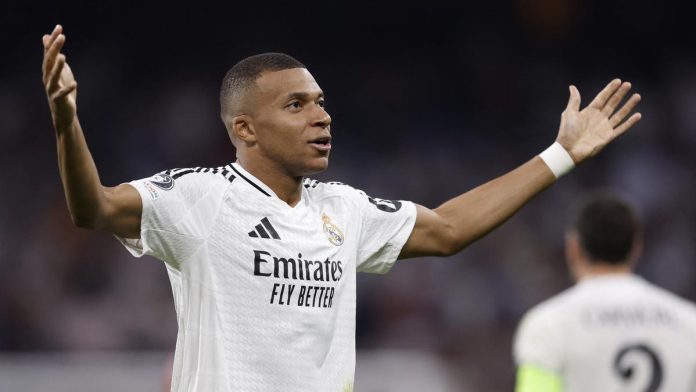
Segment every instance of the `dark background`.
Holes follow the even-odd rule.
[[[366,3],[350,1],[259,3],[218,2],[183,5],[131,1],[76,4],[6,1],[0,5],[0,181],[0,351],[173,350],[176,333],[174,308],[164,267],[154,259],[133,260],[109,234],[85,231],[71,226],[58,175],[53,132],[41,81],[41,36],[60,22],[68,39],[64,50],[78,82],[78,112],[103,183],[113,185],[175,167],[224,165],[234,159],[234,152],[218,115],[218,87],[226,69],[244,57],[264,51],[285,51],[306,64],[326,93],[334,137],[331,168],[317,178],[344,181],[377,197],[409,199],[431,208],[530,159],[554,141],[570,83],[577,85],[586,103],[614,76],[631,81],[644,98],[639,108],[645,118],[625,136],[538,197],[501,228],[453,258],[402,261],[386,276],[359,275],[358,349],[421,349],[443,358],[475,390],[511,390],[514,374],[510,346],[515,326],[526,309],[571,285],[563,260],[563,231],[569,209],[579,194],[606,186],[624,194],[640,209],[645,223],[646,248],[637,272],[648,279],[692,300],[696,299],[695,228],[696,64],[693,2],[526,0],[487,3],[437,0]]]

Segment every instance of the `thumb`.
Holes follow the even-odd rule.
[[[580,109],[580,103],[581,99],[580,94],[576,87],[574,85],[570,85],[569,87],[570,95],[566,110],[579,111]]]

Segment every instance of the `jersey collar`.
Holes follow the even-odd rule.
[[[236,174],[266,196],[278,198],[271,188],[255,177],[236,162],[229,165],[232,170]]]

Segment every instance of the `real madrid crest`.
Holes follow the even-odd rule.
[[[323,231],[326,236],[331,243],[336,246],[341,246],[344,241],[344,236],[340,229],[331,222],[331,218],[326,214],[322,214],[323,227]]]

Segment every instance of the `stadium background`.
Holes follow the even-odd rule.
[[[111,235],[75,229],[70,223],[57,171],[54,138],[40,77],[41,39],[58,21],[64,25],[68,39],[65,51],[79,83],[78,111],[103,182],[112,185],[174,167],[222,165],[232,160],[234,152],[218,116],[218,85],[226,70],[242,57],[264,51],[285,51],[306,64],[326,93],[335,144],[329,171],[317,178],[347,182],[377,197],[408,199],[432,207],[531,158],[553,142],[570,83],[577,84],[586,101],[616,75],[631,81],[643,97],[641,123],[620,141],[539,196],[497,231],[452,258],[401,262],[386,276],[359,275],[357,390],[394,391],[399,378],[408,379],[410,363],[429,375],[429,390],[511,391],[514,375],[509,343],[523,311],[570,285],[564,265],[562,243],[566,214],[576,195],[596,187],[611,187],[626,195],[641,208],[646,227],[646,252],[637,271],[645,278],[695,301],[696,195],[696,58],[692,22],[693,2],[522,0],[492,4],[437,0],[362,4],[358,1],[257,3],[220,2],[182,6],[129,1],[76,4],[6,1],[0,5],[0,144],[3,148],[0,157],[0,390],[19,390],[44,376],[55,388],[66,374],[119,390],[145,390],[161,381],[167,355],[175,343],[176,325],[171,293],[164,267],[153,259],[133,260]],[[394,385],[370,384],[374,374],[393,381]],[[149,366],[152,371],[139,379],[136,373]],[[103,363],[103,374],[88,368]],[[424,390],[413,384],[400,390]]]

